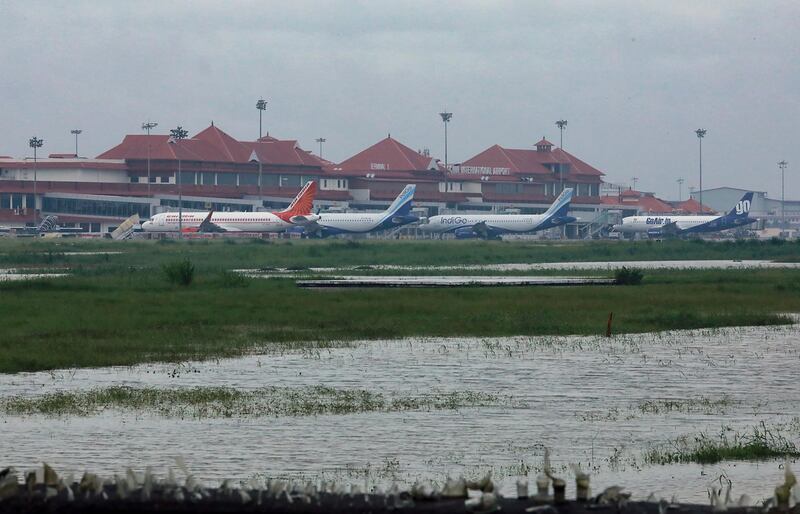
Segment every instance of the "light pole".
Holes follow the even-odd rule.
[[[183,229],[182,220],[182,205],[181,172],[181,160],[179,151],[175,151],[178,161],[177,181],[179,200],[178,212],[179,214],[179,239],[182,239],[182,227]],[[169,143],[175,145],[175,150],[178,149],[179,142],[187,137],[188,132],[179,126],[174,129],[170,130],[171,137],[170,138]]]
[[[444,181],[444,192],[447,193],[448,189],[448,147],[447,126],[453,115],[454,114],[445,110],[439,113],[444,125],[444,140],[445,144],[444,149],[445,164]],[[446,206],[446,198],[445,200],[445,208]]]
[[[699,144],[699,194],[700,212],[703,213],[703,200],[702,196],[703,194],[702,171],[702,140],[706,134],[707,130],[700,128],[695,131],[698,138]]]
[[[151,129],[155,128],[158,124],[157,122],[152,122],[148,121],[148,122],[142,124],[142,130],[145,130],[148,136],[147,141],[147,187],[148,195],[150,194],[151,174],[151,164],[150,151],[151,147],[150,138],[150,133]]]
[[[43,140],[34,136],[29,141],[29,146],[33,148],[34,154],[34,178],[33,193],[34,199],[33,204],[34,222],[34,226],[38,225],[37,202],[37,149],[43,146]]]
[[[679,192],[678,201],[681,201],[682,199],[682,184],[683,184],[685,180],[683,178],[679,178],[675,181],[678,183],[678,188]]]
[[[784,177],[784,173],[785,169],[788,165],[788,161],[782,160],[777,164],[781,171],[781,188],[782,192],[781,201],[781,219],[782,229],[786,229],[785,214],[785,208]]]
[[[82,133],[82,129],[74,129],[69,132],[74,135],[75,135],[75,153],[76,159],[78,156],[78,136]]]
[[[322,158],[322,149],[323,143],[327,142],[326,141],[326,139],[322,137],[320,137],[315,140],[318,144],[319,142],[319,157]]]
[[[261,175],[263,168],[261,161],[261,157],[258,156],[258,152],[255,152],[256,156],[256,160],[258,161],[258,208],[261,209],[264,207],[264,197],[261,191],[261,185],[265,182],[261,179]]]
[[[636,190],[636,184],[638,180],[638,177],[633,177],[631,178],[632,182],[632,188],[635,192]]]
[[[569,122],[566,120],[560,120],[555,123],[560,131],[560,141],[559,148],[563,150],[563,132]],[[563,172],[562,165],[563,164],[559,163],[560,188],[562,192],[564,188],[563,183]]]
[[[266,109],[267,105],[267,101],[262,98],[257,101],[256,106],[259,111],[259,139],[263,138],[262,137],[262,114]]]

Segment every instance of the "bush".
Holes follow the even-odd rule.
[[[169,282],[177,285],[188,286],[193,282],[195,268],[191,261],[188,258],[183,260],[163,265],[162,269]]]
[[[629,268],[623,266],[623,267],[615,272],[615,280],[617,285],[637,285],[641,284],[643,277],[643,273],[641,270]]]

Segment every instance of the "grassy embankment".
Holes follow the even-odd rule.
[[[608,313],[614,311],[614,332],[636,332],[687,328],[773,324],[787,321],[775,313],[800,311],[800,271],[706,272],[666,272],[647,275],[642,286],[546,288],[481,288],[390,290],[385,289],[320,291],[298,289],[291,280],[240,280],[228,274],[199,272],[193,285],[186,287],[170,285],[155,269],[126,271],[94,277],[80,276],[27,283],[15,282],[0,284],[0,310],[3,314],[3,333],[0,342],[0,372],[106,365],[126,365],[146,361],[232,356],[255,349],[279,349],[294,345],[309,347],[304,341],[325,341],[416,336],[496,336],[526,334],[603,334]]]
[[[198,240],[183,242],[68,240],[11,240],[0,240],[0,267],[47,267],[80,266],[98,270],[111,265],[111,271],[120,266],[155,267],[180,257],[189,257],[200,269],[213,270],[238,268],[281,267],[326,267],[386,264],[411,265],[456,265],[585,261],[723,259],[770,259],[791,261],[800,259],[800,242],[791,243],[778,240],[765,242],[751,241],[708,243],[701,241],[665,241],[619,242],[611,241],[551,243],[532,242],[468,241],[365,241],[331,240],[322,241]],[[99,251],[123,252],[119,255],[69,255],[70,252],[95,252]]]

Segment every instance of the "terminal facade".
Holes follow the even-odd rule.
[[[300,147],[295,140],[282,140],[268,136],[249,142],[235,139],[213,124],[191,137],[174,142],[169,135],[126,135],[121,143],[93,158],[80,158],[74,154],[55,154],[35,160],[0,157],[0,226],[31,226],[44,215],[58,215],[60,224],[96,233],[110,232],[133,213],[145,220],[156,213],[178,209],[179,189],[184,209],[227,211],[275,210],[285,208],[306,181],[317,180],[319,187],[316,203],[321,210],[346,211],[384,210],[406,184],[416,183],[415,212],[422,216],[459,212],[542,213],[565,188],[574,188],[575,195],[570,213],[580,220],[565,231],[569,237],[591,237],[621,217],[653,210],[652,204],[643,193],[621,191],[617,196],[600,196],[605,185],[602,172],[543,138],[528,149],[513,149],[495,145],[458,164],[446,168],[428,152],[415,150],[388,136],[338,164],[329,162]]]

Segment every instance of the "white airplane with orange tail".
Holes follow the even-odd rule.
[[[313,201],[317,190],[316,182],[309,181],[286,209],[278,212],[183,212],[181,221],[183,233],[212,232],[281,232],[295,225],[298,220],[307,223],[309,219],[319,219],[318,215],[312,214]],[[142,224],[142,229],[147,232],[179,232],[179,214],[175,212],[158,213],[148,221]]]

